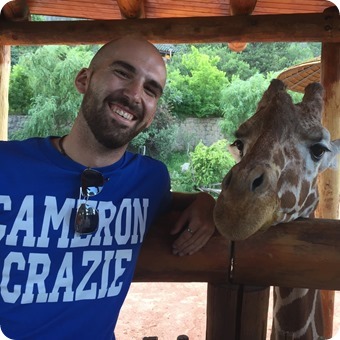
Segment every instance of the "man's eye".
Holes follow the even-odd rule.
[[[128,78],[128,73],[126,71],[118,69],[116,69],[115,68],[114,73],[119,76],[124,78]]]
[[[314,161],[320,161],[323,156],[325,152],[329,152],[330,150],[325,146],[322,144],[318,143],[311,146],[310,149],[311,156]]]
[[[242,156],[243,158],[243,153],[244,145],[242,141],[238,139],[234,141],[235,142],[231,144],[232,147],[236,147],[238,150],[241,158]]]
[[[157,97],[158,95],[157,91],[152,88],[145,88],[145,93],[150,96],[153,97]]]

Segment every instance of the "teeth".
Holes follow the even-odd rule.
[[[116,113],[120,116],[130,121],[132,121],[133,117],[134,116],[130,114],[125,111],[115,108],[114,111]]]

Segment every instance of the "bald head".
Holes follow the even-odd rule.
[[[94,72],[99,67],[109,64],[113,60],[121,60],[127,62],[132,59],[134,63],[153,66],[152,68],[159,74],[162,88],[165,86],[166,76],[166,67],[163,59],[157,48],[146,40],[141,38],[129,37],[123,37],[111,41],[101,47],[93,58],[89,66]]]

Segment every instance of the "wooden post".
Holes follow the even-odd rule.
[[[214,284],[208,283],[207,308],[206,340],[214,340],[218,339],[229,340],[246,340],[250,339],[265,340],[267,329],[267,318],[269,298],[269,287],[258,287],[238,285],[218,284]]]
[[[321,81],[325,90],[325,102],[323,116],[323,124],[330,132],[332,139],[340,138],[340,48],[340,43],[322,43],[321,66]],[[319,177],[318,182],[320,197],[320,202],[315,214],[317,218],[335,219],[339,219],[339,204],[340,182],[339,171],[327,170]],[[321,291],[324,311],[325,337],[332,338],[333,328],[334,300],[334,291]],[[326,12],[338,13],[337,7],[333,7]]]
[[[9,109],[8,100],[9,77],[10,75],[10,46],[0,46],[0,140],[8,140],[8,107]]]

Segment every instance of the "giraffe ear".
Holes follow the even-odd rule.
[[[321,121],[321,117],[323,108],[323,95],[324,91],[322,85],[319,83],[311,83],[305,88],[305,92],[304,96],[302,100],[302,104],[309,109],[310,114],[314,115],[316,117]]]
[[[273,79],[270,84],[268,88],[264,93],[259,103],[258,102],[257,110],[255,111],[259,111],[261,108],[266,107],[268,106],[274,96],[281,91],[285,91],[286,90],[286,86],[285,85],[281,80],[277,79]]]

